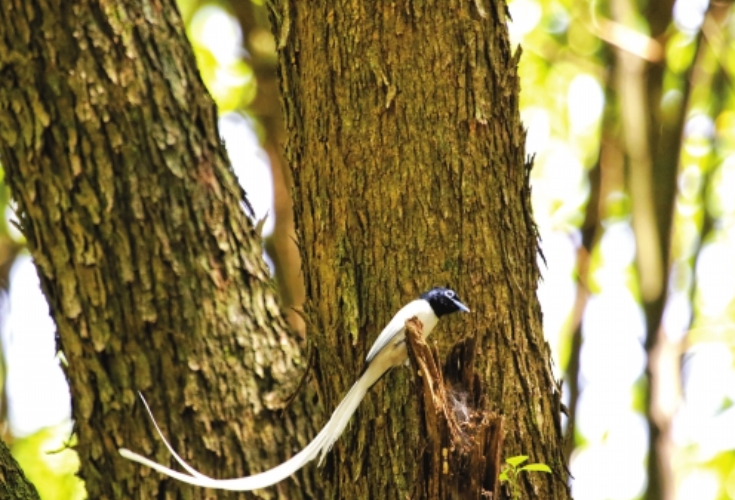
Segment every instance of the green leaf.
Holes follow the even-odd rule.
[[[60,424],[53,427],[46,428],[26,437],[17,439],[12,444],[12,453],[24,471],[30,481],[36,485],[41,499],[48,500],[82,500],[87,498],[84,482],[76,474],[79,468],[79,458],[76,451],[71,447],[76,445],[74,436],[69,437],[69,428],[67,424]]]
[[[509,481],[509,478],[507,474],[507,471],[503,471],[499,476],[499,478],[500,482],[504,482]]]
[[[507,458],[505,461],[514,468],[528,460],[528,456],[522,455],[518,456]]]
[[[551,473],[552,471],[548,465],[541,463],[536,463],[532,464],[529,464],[521,468],[520,470],[525,471],[533,471]]]

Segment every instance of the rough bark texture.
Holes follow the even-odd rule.
[[[491,408],[507,419],[503,457],[524,454],[553,468],[554,475],[529,474],[523,478],[526,498],[569,499],[559,413],[559,392],[550,368],[549,351],[542,334],[540,307],[535,294],[539,273],[537,266],[537,236],[531,215],[528,167],[524,165],[524,133],[518,110],[517,54],[511,53],[507,35],[505,5],[500,1],[454,2],[318,1],[278,0],[272,6],[288,137],[287,154],[293,172],[296,219],[305,271],[307,310],[315,327],[316,375],[330,408],[336,404],[359,372],[364,355],[381,328],[400,306],[434,285],[452,284],[473,310],[472,316],[445,319],[435,335],[444,345],[463,335],[475,335],[479,346],[477,365]],[[416,405],[406,372],[398,369],[376,385],[328,459],[323,498],[408,498],[423,479],[416,458],[423,448]]]
[[[28,480],[11,454],[4,442],[0,440],[0,498],[4,500],[40,500],[37,490]]]
[[[303,367],[298,344],[291,337],[280,314],[261,254],[259,239],[244,211],[247,204],[230,168],[217,131],[216,110],[199,77],[174,1],[97,0],[61,1],[2,0],[0,6],[0,155],[19,210],[19,217],[58,328],[59,347],[66,355],[82,468],[90,499],[234,498],[237,494],[209,491],[175,483],[118,457],[116,449],[124,445],[166,463],[171,461],[136,399],[136,390],[144,391],[165,431],[181,454],[204,472],[218,477],[242,476],[279,463],[307,442],[314,425],[303,404],[310,391],[300,394],[284,418],[279,410]],[[300,485],[290,480],[261,494],[266,497],[304,498],[312,488],[309,479]]]

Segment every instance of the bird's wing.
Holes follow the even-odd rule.
[[[365,359],[365,365],[369,364],[386,346],[392,342],[401,340],[405,338],[405,321],[397,325],[389,324],[381,333],[371,348]]]
[[[413,316],[417,316],[421,318],[427,313],[427,309],[431,311],[429,303],[422,299],[418,299],[411,302],[398,311],[392,319],[379,335],[369,351],[365,359],[365,365],[369,364],[385,347],[392,343],[405,339],[405,322]]]

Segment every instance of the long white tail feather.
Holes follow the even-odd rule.
[[[367,369],[353,386],[335,410],[324,428],[329,429],[321,448],[321,454],[318,465],[322,464],[325,457],[346,427],[349,421],[369,389],[386,373],[385,369],[378,363],[370,364]]]
[[[323,431],[303,450],[286,462],[265,472],[242,478],[228,479],[216,479],[200,474],[196,476],[189,475],[169,468],[124,448],[119,449],[119,453],[124,457],[147,466],[163,474],[188,484],[209,488],[234,491],[247,491],[264,488],[277,483],[293,474],[306,464],[317,456],[321,441],[326,437]]]
[[[318,465],[321,466],[327,454],[331,449],[336,440],[340,437],[350,419],[360,404],[370,386],[364,387],[365,378],[363,375],[353,386],[335,410],[325,428],[329,430],[325,435],[325,440],[321,447]]]
[[[393,318],[379,335],[365,360],[367,366],[365,371],[343,399],[319,434],[300,452],[285,462],[269,470],[248,477],[232,479],[216,479],[205,475],[195,469],[183,460],[168,442],[157,424],[145,399],[141,397],[158,433],[166,447],[176,460],[189,474],[176,471],[124,448],[120,448],[119,452],[123,457],[147,466],[163,474],[188,484],[209,488],[236,491],[249,491],[263,488],[273,485],[290,476],[319,455],[319,465],[321,465],[326,455],[340,436],[370,387],[384,374],[393,367],[401,364],[407,359],[404,337],[405,321],[414,316],[418,317],[423,325],[423,333],[426,338],[436,325],[439,318],[431,301],[437,299],[437,294],[441,294],[453,302],[454,306],[447,311],[442,310],[444,315],[459,310],[469,312],[468,308],[459,302],[453,291],[440,288],[435,288],[403,307]]]
[[[279,482],[293,474],[320,454],[319,465],[321,465],[326,455],[345,428],[368,390],[381,374],[375,374],[369,369],[353,386],[333,413],[328,422],[320,432],[304,449],[287,461],[269,470],[248,477],[231,479],[216,479],[205,475],[195,469],[180,457],[168,442],[157,424],[147,403],[141,394],[141,398],[158,433],[168,450],[176,460],[189,474],[179,472],[124,448],[120,448],[119,452],[123,457],[149,467],[163,474],[188,484],[209,488],[236,491],[248,491],[267,487]]]
[[[193,476],[213,479],[208,476],[202,474],[187,463],[174,449],[169,443],[165,437],[157,423],[149,406],[146,400],[141,392],[137,392],[144,405],[157,431],[159,436],[169,451],[182,467]]]

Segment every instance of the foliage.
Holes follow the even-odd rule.
[[[552,471],[548,465],[541,463],[533,463],[520,467],[528,460],[528,456],[521,455],[519,456],[510,457],[505,460],[506,464],[503,469],[499,477],[501,483],[508,483],[511,490],[511,496],[513,500],[520,500],[520,495],[519,476],[521,472],[540,472],[551,473]]]
[[[71,444],[65,442],[69,435],[69,425],[61,425],[56,427],[43,429],[32,435],[15,440],[11,446],[11,452],[20,465],[27,477],[36,487],[42,500],[81,500],[86,498],[86,494],[83,481],[75,475],[79,467],[78,454],[70,448]]]

